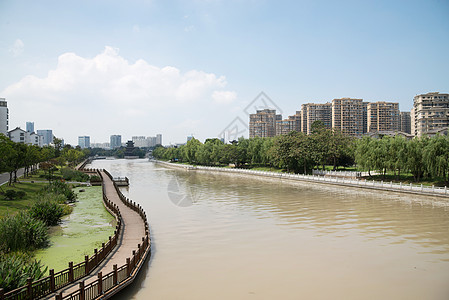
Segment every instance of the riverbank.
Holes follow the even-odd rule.
[[[389,182],[380,182],[354,179],[320,176],[296,174],[292,174],[273,172],[248,170],[247,169],[224,168],[214,167],[196,166],[166,162],[165,161],[153,160],[156,162],[170,167],[182,169],[189,171],[196,171],[196,170],[209,172],[232,173],[250,176],[258,176],[268,178],[276,178],[282,180],[297,181],[310,182],[320,184],[324,184],[366,189],[402,193],[438,197],[449,199],[449,193],[447,187],[441,188],[433,186],[432,187],[428,187],[421,185],[406,184]]]

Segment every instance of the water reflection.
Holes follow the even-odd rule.
[[[368,298],[447,299],[449,276],[449,214],[447,201],[403,194],[373,192],[361,189],[351,189],[317,184],[284,182],[236,175],[192,172],[166,168],[143,160],[94,161],[93,167],[106,168],[115,176],[129,176],[131,184],[126,194],[145,208],[149,217],[153,240],[153,260],[139,282],[121,294],[120,298],[145,299],[281,299],[313,298],[318,299],[364,299]],[[170,196],[170,184],[175,177],[179,194],[187,193],[192,200],[192,206],[178,206]]]

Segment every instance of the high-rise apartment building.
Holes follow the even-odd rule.
[[[411,117],[410,112],[400,112],[399,117],[400,131],[403,132],[410,134],[411,132]]]
[[[426,94],[416,95],[414,98],[414,103],[411,114],[411,124],[412,134],[416,136],[421,136],[425,134],[432,133],[432,131],[440,130],[449,127],[449,94],[441,94],[437,92],[432,92]]]
[[[263,110],[257,110],[256,114],[250,114],[249,131],[249,137],[252,138],[257,136],[260,137],[272,137],[276,135],[276,121],[282,119],[282,116],[276,114],[276,110],[270,109],[265,109]]]
[[[115,149],[121,147],[121,135],[111,135],[110,138],[110,147],[111,149]]]
[[[280,120],[276,120],[276,135],[284,135],[289,133],[292,131],[301,131],[301,116],[300,111],[297,111],[295,115],[289,116],[288,119]]]
[[[301,108],[301,131],[309,135],[312,131],[312,124],[316,121],[322,121],[326,128],[331,128],[332,124],[332,107],[331,103],[327,102],[328,103],[321,104],[311,103],[303,104]]]
[[[339,99],[332,99],[332,128],[339,130],[343,133],[354,136],[359,136],[363,134],[366,130],[364,130],[364,106],[363,99],[343,98]]]
[[[133,142],[135,147],[149,147],[147,138],[144,136],[133,136],[132,138],[132,142]]]
[[[53,135],[52,130],[37,130],[37,134],[43,136],[43,145],[48,145],[52,143],[53,143]]]
[[[9,121],[9,112],[7,106],[7,101],[4,99],[6,98],[0,98],[0,134],[4,134],[6,136],[8,135]]]
[[[399,124],[399,103],[387,102],[380,101],[378,102],[372,102],[367,104],[367,132],[392,131],[399,131],[400,127]]]
[[[90,136],[79,136],[78,139],[78,144],[82,149],[89,148],[91,147],[90,142]]]
[[[26,122],[26,131],[30,133],[33,132],[34,132],[34,122]]]
[[[157,134],[156,137],[156,145],[162,145],[162,134]]]

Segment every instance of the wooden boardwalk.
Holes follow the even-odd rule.
[[[98,267],[97,267],[87,276],[64,287],[49,295],[45,299],[69,299],[74,298],[81,299],[76,294],[80,289],[80,284],[86,287],[99,282],[99,272],[103,275],[108,274],[114,271],[114,267],[126,265],[130,257],[134,257],[138,246],[143,245],[143,238],[146,237],[147,226],[143,218],[138,212],[128,205],[121,199],[119,194],[114,185],[114,182],[104,170],[99,170],[103,180],[104,192],[108,200],[115,204],[119,210],[122,218],[121,231],[117,241],[117,245]],[[108,293],[102,294],[101,298],[108,298],[125,286],[118,284]],[[149,253],[150,245],[148,245],[147,253],[140,259],[143,261],[135,261],[134,266],[138,263],[143,263]]]

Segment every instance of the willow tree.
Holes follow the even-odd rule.
[[[423,161],[425,164],[427,170],[432,177],[442,176],[447,185],[449,182],[449,141],[448,137],[441,135],[437,135],[429,140],[428,143],[424,149],[423,154]]]

